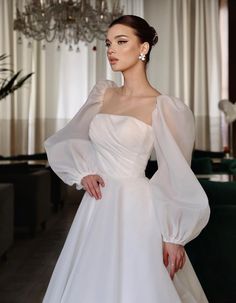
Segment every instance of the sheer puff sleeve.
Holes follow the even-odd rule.
[[[85,103],[71,121],[63,128],[47,139],[44,143],[45,148],[48,158],[49,163],[54,172],[66,183],[70,185],[76,184],[76,189],[81,189],[82,187],[80,182],[83,177],[89,174],[97,174],[96,159],[95,153],[89,137],[89,125],[94,116],[98,113],[103,101],[104,94],[107,88],[115,86],[114,81],[104,80],[96,84],[91,91],[86,102]]]
[[[182,102],[176,98],[165,96],[160,96],[157,100],[156,108],[153,112],[152,121],[154,133],[154,143],[158,164],[158,170],[150,180],[151,190],[154,202],[155,210],[157,214],[160,225],[163,241],[184,245],[198,235],[205,226],[209,219],[210,211],[207,197],[196,177],[190,167],[192,153],[195,136],[195,131],[194,118],[190,109]]]

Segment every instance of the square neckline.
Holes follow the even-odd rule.
[[[103,115],[123,117],[134,119],[144,124],[148,127],[152,129],[153,125],[153,118],[151,125],[136,117],[131,115],[125,115],[109,113],[101,112],[97,112],[96,116],[97,115]],[[156,109],[157,104],[159,96],[160,97],[165,95],[161,94],[157,96],[154,96],[155,100],[155,106],[152,112],[151,111],[151,116],[153,116],[153,114]],[[103,93],[102,98],[102,102],[101,102],[102,104],[104,100],[104,96],[108,88],[111,88],[109,87],[110,86],[106,87]],[[119,87],[118,86],[113,80],[108,80],[112,82],[115,87]]]
[[[107,113],[99,112],[95,115],[104,115],[109,116],[120,117],[133,119],[143,124],[149,128],[152,129],[152,125],[149,124],[143,121],[142,120],[130,115],[123,115],[117,114]]]

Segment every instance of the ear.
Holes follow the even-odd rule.
[[[148,42],[144,42],[141,46],[140,51],[140,53],[147,54],[149,50],[150,47]]]

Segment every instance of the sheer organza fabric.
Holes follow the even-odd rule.
[[[168,242],[172,242],[185,245],[189,241],[196,237],[208,222],[209,216],[209,208],[207,196],[192,171],[190,165],[195,135],[194,119],[191,111],[184,103],[176,98],[162,95],[157,98],[156,107],[152,115],[152,124],[154,135],[154,143],[159,169],[153,176],[150,181],[154,201],[157,200],[156,207],[164,240]],[[76,184],[77,189],[82,189],[81,179],[88,174],[99,174],[96,153],[89,137],[89,126],[94,116],[98,113],[103,101],[105,90],[109,87],[115,87],[116,85],[113,81],[106,80],[98,82],[92,90],[85,104],[70,122],[62,129],[45,141],[45,145],[50,165],[52,168],[64,182],[70,185]]]
[[[177,273],[172,281],[162,259],[162,241],[170,242],[184,245],[198,235],[207,223],[209,218],[209,207],[206,195],[192,171],[190,167],[191,156],[195,137],[194,119],[191,111],[183,102],[176,98],[164,95],[157,97],[156,106],[152,114],[152,127],[133,117],[100,113],[104,95],[107,88],[117,86],[113,81],[104,80],[95,85],[83,107],[65,127],[47,140],[45,145],[50,165],[62,180],[69,185],[75,184],[81,190],[81,179],[88,174],[97,174],[102,176],[105,181],[105,186],[102,190],[102,199],[97,201],[85,193],[54,271],[43,303],[49,303],[101,303],[174,303],[203,303],[208,302],[188,259],[183,269]],[[159,168],[149,181],[144,173],[147,162],[152,152],[154,146]]]

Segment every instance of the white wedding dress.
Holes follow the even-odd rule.
[[[55,268],[43,301],[45,303],[205,303],[207,300],[188,258],[183,268],[176,273],[173,282],[169,275],[169,269],[163,265],[162,241],[185,244],[197,236],[207,223],[209,216],[209,209],[207,197],[189,166],[194,139],[194,122],[192,113],[184,103],[174,97],[162,96],[157,97],[156,107],[152,115],[152,127],[134,117],[129,116],[99,113],[105,90],[116,85],[113,81],[104,80],[98,83],[91,92],[86,103],[69,124],[46,141],[45,146],[52,169],[68,184],[76,184],[78,189],[81,188],[80,179],[87,174],[99,174],[105,180],[105,187],[101,188],[102,192],[102,199],[98,200],[85,194],[75,217],[66,241]],[[150,180],[145,177],[144,170],[154,146],[158,162],[158,170]]]

